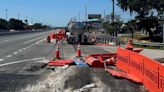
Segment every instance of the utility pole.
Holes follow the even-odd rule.
[[[106,11],[104,9],[104,21],[106,21],[106,17],[105,19],[106,15]]]
[[[163,31],[163,44],[164,42],[164,11],[163,13],[162,19]]]
[[[87,5],[85,5],[85,21],[87,21]]]
[[[164,22],[163,24],[163,44],[164,42]]]
[[[106,11],[104,9],[104,19],[106,15]]]
[[[20,13],[18,13],[18,20],[20,20]]]
[[[8,9],[5,9],[5,15],[7,21],[8,19]]]
[[[79,11],[79,23],[81,19],[81,15]]]
[[[31,24],[33,24],[33,18],[31,18]]]
[[[115,32],[115,24],[114,23],[115,15],[114,10],[115,12],[114,4],[114,0],[112,0],[113,2],[113,12],[112,17],[113,29],[114,34]],[[117,37],[117,32],[116,35]]]
[[[87,5],[85,5],[85,18],[86,30],[87,32]]]

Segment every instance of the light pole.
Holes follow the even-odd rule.
[[[114,4],[114,0],[112,0],[113,4],[113,9],[112,18],[113,28],[113,32],[116,33],[116,37],[117,35],[117,33],[115,31],[114,25],[115,27],[114,20],[115,16],[114,11],[115,11]]]
[[[79,23],[81,19],[81,16],[80,11],[78,15],[79,17]]]
[[[85,5],[85,28],[87,32],[87,5]]]
[[[8,9],[5,9],[5,15],[7,21],[8,18]]]
[[[20,13],[18,13],[18,20],[20,20]]]
[[[163,24],[163,44],[164,42],[164,22]]]
[[[163,23],[162,22],[163,25],[163,44],[164,42],[164,11],[163,13],[162,19]]]

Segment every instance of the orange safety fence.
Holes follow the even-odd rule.
[[[116,65],[117,67],[125,72],[126,72],[132,76],[136,76],[134,77],[141,81],[142,81],[142,82],[147,89],[151,92],[164,92],[164,66],[160,64],[160,63],[147,57],[140,54],[136,53],[132,51],[119,48],[117,50],[117,61]]]
[[[159,88],[160,92],[164,92],[164,66],[163,65],[159,67]]]
[[[118,49],[117,52],[117,64],[116,62],[117,67],[121,69],[126,72],[129,72],[129,67],[126,66],[129,66],[129,59],[130,55],[129,51],[122,49]]]

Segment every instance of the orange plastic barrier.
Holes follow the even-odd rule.
[[[159,76],[159,68],[160,64],[158,62],[145,57],[144,60],[144,85],[148,88],[150,88],[148,89],[152,91],[150,92],[159,92],[158,89],[158,83],[159,85],[158,81],[159,77],[158,74]]]
[[[129,66],[129,72],[128,73],[132,75],[137,75],[135,77],[139,79],[141,79],[139,80],[143,82],[143,69],[144,65],[143,60],[143,56],[137,53],[130,51],[128,51],[130,55],[130,60],[128,68]]]
[[[160,92],[164,92],[164,66],[162,64],[159,68],[159,90]]]
[[[136,76],[134,77],[138,79],[136,80],[142,81],[142,82],[147,89],[151,92],[164,92],[164,66],[162,65],[158,62],[154,60],[150,59],[149,58],[139,54],[132,51],[119,48],[118,47],[117,54],[117,64],[116,62],[117,67],[127,73],[132,76]]]
[[[51,39],[54,39],[55,33],[50,33],[50,35],[49,35]]]
[[[129,66],[129,64],[130,52],[126,50],[122,49],[118,49],[117,52],[117,61],[116,66],[126,72],[129,72],[129,67],[126,66]]]
[[[48,66],[61,66],[68,65],[73,63],[73,60],[69,59],[65,60],[53,60],[48,63]]]
[[[104,67],[104,64],[99,61],[98,59],[91,56],[87,56],[86,58],[85,56],[85,62],[91,66],[96,67]]]
[[[104,61],[105,59],[109,59],[112,57],[113,58],[117,57],[116,56],[116,53],[109,53],[107,54],[93,54],[85,57],[85,62],[91,66],[93,67],[97,67],[101,68],[104,67]],[[108,64],[113,64],[114,62],[113,60],[113,63],[110,59],[108,62],[105,63]]]
[[[55,38],[56,39],[60,40],[65,38],[66,37],[65,34],[59,34],[61,33],[57,34],[54,35],[56,35]]]

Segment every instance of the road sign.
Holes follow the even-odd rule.
[[[88,14],[88,19],[101,19],[101,14]]]

